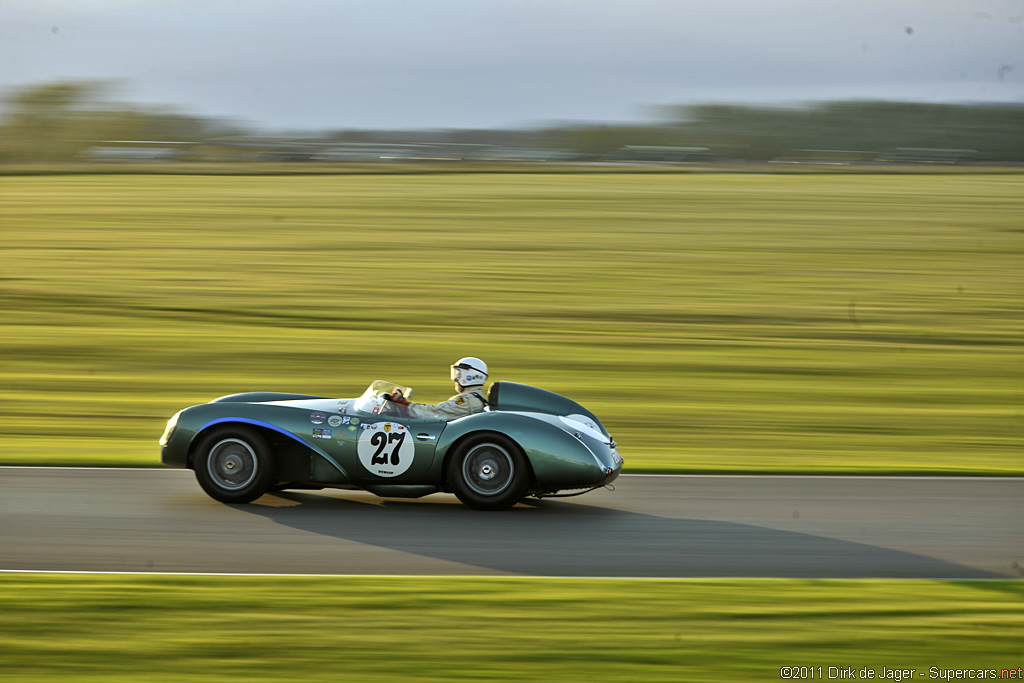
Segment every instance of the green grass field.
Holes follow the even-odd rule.
[[[0,463],[155,465],[164,421],[182,407],[243,390],[282,390],[352,397],[376,377],[404,381],[431,393],[448,395],[447,365],[464,354],[483,357],[497,378],[536,384],[577,399],[604,419],[632,471],[765,471],[1023,473],[1024,175],[805,175],[604,173],[254,176],[66,175],[0,178]]]
[[[563,174],[311,175],[50,175],[0,178],[0,463],[156,465],[163,422],[177,409],[231,392],[262,389],[354,396],[372,379],[389,377],[447,396],[447,365],[464,354],[488,360],[496,378],[537,384],[578,399],[605,420],[633,471],[957,472],[1022,474],[1024,175]],[[16,681],[347,680],[770,681],[786,666],[884,668],[947,669],[1020,668],[1024,590],[1019,582],[595,580],[476,578],[292,578],[91,576],[0,574],[0,679]]]
[[[820,678],[828,679],[828,667],[871,668],[881,680],[885,669],[916,669],[924,680],[940,680],[929,672],[953,669],[1015,670],[1024,664],[1024,586],[1019,582],[843,581],[576,580],[484,578],[293,578],[0,575],[0,678],[6,681],[229,681],[252,680],[323,681],[709,681],[778,681],[782,667],[822,667]]]

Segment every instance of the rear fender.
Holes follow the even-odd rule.
[[[524,452],[531,468],[536,487],[546,489],[575,488],[601,484],[606,477],[597,458],[583,442],[545,419],[520,414],[496,412],[485,412],[450,422],[442,433],[436,451],[435,466],[440,469],[434,473],[443,480],[449,458],[456,453],[461,442],[479,433],[493,432],[504,435],[516,442]]]

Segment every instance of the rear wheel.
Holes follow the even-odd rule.
[[[530,481],[529,471],[526,459],[518,445],[508,438],[498,434],[489,434],[472,438],[460,445],[449,461],[447,467],[447,479],[459,500],[471,508],[482,510],[503,510],[511,507],[524,498]]]
[[[217,429],[204,436],[197,448],[194,463],[196,477],[204,491],[214,499],[227,503],[247,503],[257,499],[267,491],[271,483],[273,472],[272,460],[269,449],[264,439],[254,431],[246,428],[231,426]]]

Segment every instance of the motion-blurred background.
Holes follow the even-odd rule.
[[[464,355],[481,356],[499,378],[538,384],[571,396],[605,416],[632,471],[1021,472],[1021,218],[1024,214],[1024,89],[1020,64],[1024,11],[1020,2],[718,2],[581,2],[277,3],[9,0],[0,19],[0,260],[0,461],[157,464],[155,440],[174,410],[230,392],[260,389],[352,396],[374,378],[393,379],[446,395],[448,363]]]
[[[449,363],[468,354],[486,359],[494,378],[536,384],[578,400],[604,419],[626,460],[625,472],[913,473],[1024,474],[1024,258],[1024,4],[1019,0],[288,0],[0,0],[0,464],[159,465],[158,436],[174,411],[229,393],[262,389],[351,397],[376,378],[447,396]],[[1006,561],[998,576],[1022,571],[1011,481],[970,482],[1000,499],[964,498],[940,515],[949,482],[917,482],[934,497],[903,500],[903,480],[855,480],[868,494],[829,511],[848,518],[837,532],[812,513],[832,504],[815,478],[785,480],[798,503],[757,492],[730,523],[728,493],[709,511],[706,477],[657,478],[682,515],[664,511],[658,496],[635,508],[640,477],[622,477],[619,490],[485,516],[434,495],[419,501],[380,500],[348,492],[271,494],[244,510],[172,488],[173,471],[114,473],[1,468],[0,527],[70,571],[85,557],[146,575],[7,573],[28,563],[12,540],[0,565],[0,679],[24,681],[450,680],[731,681],[830,676],[842,666],[900,681],[909,667],[932,678],[1019,676],[1023,594],[1018,581],[656,579],[406,576],[439,532],[487,552],[558,559],[585,545],[584,561],[636,547],[637,575],[650,553],[727,576],[763,576],[780,556],[840,575],[855,557],[920,553],[925,567],[942,554],[928,539]],[[249,543],[310,572],[306,542],[343,555],[356,545],[388,551],[375,576],[159,576],[182,545],[213,549]],[[89,483],[148,482],[107,507]],[[180,510],[209,523],[183,530]],[[476,574],[487,566],[471,560],[452,572]],[[260,527],[233,526],[256,512]],[[581,534],[564,546],[556,529]],[[598,558],[587,576],[610,571]]]

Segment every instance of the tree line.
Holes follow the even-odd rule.
[[[555,153],[574,159],[621,159],[631,154],[656,160],[679,160],[688,155],[701,159],[766,161],[828,158],[851,161],[949,160],[1004,163],[1024,163],[1024,104],[941,104],[877,101],[837,101],[794,106],[760,106],[713,104],[664,108],[659,121],[621,125],[572,125],[514,130],[385,131],[338,129],[313,133],[271,136],[278,150],[289,138],[319,145],[362,145],[424,142]],[[0,103],[0,162],[60,162],[81,159],[88,150],[111,144],[181,144],[193,149],[242,144],[254,149],[269,138],[266,133],[248,130],[220,120],[201,118],[158,108],[114,102],[111,98],[115,85],[102,81],[74,81],[28,86],[7,94]]]

